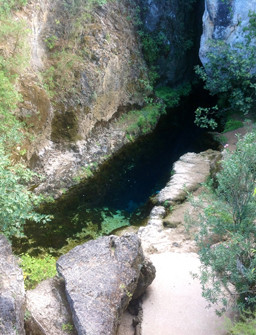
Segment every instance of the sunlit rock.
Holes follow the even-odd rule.
[[[61,256],[57,263],[57,270],[60,276],[64,278],[67,297],[72,311],[72,315],[75,326],[79,335],[115,335],[117,330],[121,316],[132,298],[136,298],[145,292],[146,287],[152,282],[155,276],[155,270],[151,263],[145,260],[142,251],[140,241],[137,235],[133,234],[128,234],[121,237],[111,236],[100,238],[96,240],[88,242],[75,248],[65,255]]]
[[[12,250],[10,244],[3,235],[0,235],[0,335],[25,335],[24,324],[25,302],[25,293],[23,277],[22,271],[18,265],[17,258],[12,254]]]

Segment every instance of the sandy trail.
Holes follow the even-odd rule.
[[[197,272],[200,263],[198,257],[195,253],[163,253],[159,254],[155,254],[150,257],[155,266],[157,271],[157,275],[153,283],[148,289],[143,301],[143,312],[142,335],[223,335],[227,332],[225,327],[226,323],[225,317],[220,318],[216,314],[214,308],[207,309],[207,302],[201,295],[201,288],[198,280],[193,279],[190,272]]]

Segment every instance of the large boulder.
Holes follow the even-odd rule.
[[[71,314],[65,292],[64,282],[60,278],[55,277],[46,280],[40,283],[35,289],[27,291],[27,297],[26,306],[27,312],[25,324],[26,330],[26,335],[66,335],[68,330],[68,335],[77,335],[76,331],[73,325]]]
[[[121,237],[114,236],[102,237],[97,240],[88,242],[71,250],[68,254],[61,256],[57,263],[57,270],[60,276],[64,278],[65,282],[67,296],[72,312],[73,319],[78,335],[112,335],[116,334],[120,320],[122,314],[127,307],[135,292],[136,298],[145,291],[146,287],[152,282],[155,276],[155,271],[152,264],[145,262],[139,238],[136,234],[128,234]]]
[[[211,47],[209,42],[213,40],[222,40],[231,45],[238,42],[243,42],[244,37],[243,30],[248,25],[249,19],[248,15],[250,11],[256,11],[256,0],[205,0],[205,11],[203,17],[203,33],[201,38],[201,42],[199,55],[203,66],[207,61],[207,54],[210,50]]]
[[[11,247],[9,243],[3,235],[0,235],[0,335],[25,335],[24,325],[25,303],[25,291],[24,287],[23,274],[21,269],[19,268],[17,260],[13,254]]]

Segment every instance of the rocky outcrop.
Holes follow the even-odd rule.
[[[25,302],[25,294],[23,276],[22,270],[19,268],[17,260],[12,253],[11,247],[9,243],[3,235],[0,235],[0,335],[25,335],[24,324]]]
[[[64,278],[67,297],[72,311],[73,321],[79,335],[109,335],[116,334],[121,315],[127,307],[134,294],[137,296],[142,294],[148,285],[153,281],[155,274],[154,268],[151,263],[145,262],[141,247],[139,238],[134,234],[119,237],[113,236],[104,237],[94,241],[89,242],[75,248],[65,255],[61,257],[57,262],[57,270],[60,276]]]
[[[187,233],[185,228],[184,219],[184,214],[191,209],[189,203],[185,201],[187,196],[187,192],[195,192],[200,186],[211,174],[212,168],[212,164],[216,164],[216,158],[221,155],[218,151],[208,150],[199,154],[191,153],[184,154],[174,165],[173,170],[174,173],[167,185],[157,194],[155,201],[157,205],[152,209],[147,226],[139,228],[138,234],[142,243],[143,251],[147,254],[172,251],[179,251],[182,247],[182,250],[187,252],[196,251],[195,243]]]
[[[200,53],[200,59],[204,65],[207,61],[207,54],[211,49],[210,42],[213,40],[221,40],[226,42],[231,45],[238,42],[243,42],[244,36],[243,29],[248,25],[249,19],[248,15],[250,11],[256,11],[256,0],[205,0],[205,11],[203,17],[203,33],[201,38]]]
[[[27,311],[25,325],[26,331],[26,335],[66,335],[64,334],[76,335],[77,333],[73,324],[71,313],[66,297],[64,284],[63,280],[56,277],[54,278],[48,279],[42,282],[34,289],[26,292],[26,309]]]
[[[136,7],[134,3],[128,0],[102,2],[98,1],[62,1],[37,0],[31,1],[22,9],[13,14],[13,20],[22,23],[25,32],[22,37],[21,44],[26,46],[23,51],[27,61],[26,68],[18,73],[17,88],[24,100],[19,104],[19,118],[23,121],[31,135],[17,150],[17,157],[20,157],[20,152],[33,168],[46,178],[38,191],[57,190],[67,188],[74,184],[74,177],[81,176],[81,167],[89,168],[91,162],[98,164],[116,151],[128,141],[125,136],[125,122],[123,127],[116,125],[114,118],[132,109],[141,107],[147,94],[145,83],[147,79],[147,69],[144,62],[139,42],[132,19],[135,15]],[[4,45],[4,54],[10,57],[10,50],[15,50],[15,38]],[[102,133],[100,139],[105,139],[99,141],[98,133]]]
[[[154,48],[159,48],[156,63],[160,77],[161,84],[174,85],[178,84],[191,77],[193,71],[193,67],[198,61],[198,50],[200,41],[201,29],[200,21],[203,14],[203,0],[195,1],[171,0],[139,0],[143,25],[146,34],[155,41],[155,45],[147,51],[153,55],[158,51]]]
[[[211,160],[215,160],[215,157],[220,154],[214,150],[209,150],[205,152],[200,154],[188,153],[180,157],[180,159],[174,164],[173,169],[174,175],[167,184],[158,194],[156,198],[159,203],[163,204],[166,202],[171,205],[177,202],[183,202],[187,195],[187,192],[191,192],[196,190],[206,179],[210,175]]]

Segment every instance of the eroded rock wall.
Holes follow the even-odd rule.
[[[209,52],[211,47],[210,42],[214,40],[221,40],[226,42],[231,45],[238,42],[243,42],[244,36],[243,32],[244,28],[248,25],[249,19],[248,14],[256,10],[256,0],[205,0],[205,11],[203,17],[203,33],[201,38],[200,53],[200,58],[203,64],[207,63],[207,52]]]
[[[13,19],[23,21],[28,33],[24,41],[27,46],[27,66],[20,74],[17,87],[23,98],[18,116],[24,122],[31,135],[22,146],[23,156],[33,168],[46,177],[46,182],[41,186],[41,190],[59,189],[70,186],[73,182],[72,178],[78,174],[78,170],[90,162],[91,158],[88,148],[92,146],[101,152],[101,157],[110,155],[126,142],[124,131],[120,134],[120,128],[111,126],[114,117],[136,107],[140,108],[144,103],[144,98],[148,91],[142,81],[147,80],[147,70],[143,58],[132,18],[135,10],[134,3],[127,0],[109,1],[104,5],[90,5],[88,1],[60,1],[37,0],[28,2],[27,6],[15,13]],[[96,137],[99,132],[102,138]],[[61,178],[62,184],[58,182]]]

